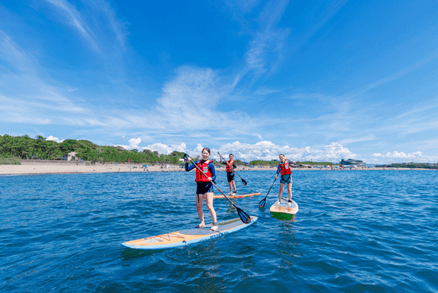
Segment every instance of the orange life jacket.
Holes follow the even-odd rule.
[[[226,168],[226,172],[230,172],[234,171],[232,169],[234,161],[227,161]]]
[[[280,166],[281,170],[280,168],[281,175],[286,175],[291,174],[291,170],[289,164],[290,163],[280,163]]]
[[[196,182],[209,182],[208,178],[206,176],[210,177],[210,178],[212,177],[212,173],[209,170],[208,166],[211,161],[210,160],[206,160],[201,166],[200,160],[197,164],[197,165],[205,174],[204,176],[197,168],[196,171]]]

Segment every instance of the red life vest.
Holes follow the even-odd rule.
[[[226,172],[230,172],[234,171],[232,169],[234,161],[227,161],[226,170]]]
[[[286,175],[291,174],[291,170],[289,164],[290,163],[280,163],[280,166],[281,170],[280,168],[281,175]]]
[[[211,161],[210,160],[206,160],[201,166],[200,160],[197,165],[205,174],[204,176],[197,168],[196,171],[196,182],[210,182],[208,179],[205,175],[206,175],[211,178],[212,176],[212,174],[209,169],[208,166]]]

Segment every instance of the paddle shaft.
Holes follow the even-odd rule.
[[[268,196],[272,188],[275,183],[275,181],[278,179],[276,178],[275,178],[267,194],[264,199],[265,199],[265,201]]]
[[[238,175],[241,180],[243,180],[241,176],[235,171],[233,172]]]

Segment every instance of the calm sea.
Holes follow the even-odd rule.
[[[121,242],[195,226],[198,222],[196,210],[194,173],[146,173],[76,174],[0,177],[0,292],[7,292],[286,292],[438,292],[438,172],[430,171],[298,171],[293,173],[293,199],[298,203],[300,210],[294,222],[282,222],[270,216],[269,207],[274,201],[279,187],[277,181],[264,210],[257,207],[262,196],[237,200],[237,205],[249,214],[260,218],[254,225],[239,232],[195,245],[169,250],[149,252],[124,248]],[[236,180],[239,193],[261,192],[265,195],[274,179],[274,171],[244,171],[239,174],[250,183],[245,187]],[[214,203],[220,221],[238,217],[226,200],[216,199]],[[219,186],[228,191],[225,172],[220,172],[218,182]],[[207,224],[211,222],[205,207]]]

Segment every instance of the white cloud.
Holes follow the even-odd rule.
[[[393,151],[392,153],[388,151],[386,155],[379,154],[381,153],[376,153],[372,154],[372,157],[388,158],[395,159],[415,159],[422,158],[423,156],[422,152],[417,152],[409,153],[407,154],[403,152]]]
[[[129,141],[131,149],[132,148],[138,149],[140,147],[138,146],[141,142],[141,138],[131,138]]]
[[[270,141],[265,140],[252,144],[248,144],[237,141],[225,144],[217,148],[211,148],[211,159],[219,160],[218,152],[226,158],[228,154],[233,153],[235,158],[248,162],[254,160],[269,160],[278,159],[279,154],[283,154],[288,158],[294,161],[332,162],[336,163],[343,159],[358,159],[363,160],[362,156],[351,151],[340,143],[334,142],[328,145],[321,147],[291,147],[287,145],[278,145]],[[132,138],[128,140],[129,145],[113,145],[120,146],[128,150],[132,149],[158,151],[159,154],[169,154],[175,151],[184,152],[188,154],[192,157],[200,156],[202,150],[205,146],[201,144],[197,144],[195,148],[189,149],[185,143],[177,144],[170,144],[156,143],[145,146],[140,146],[142,138]],[[365,160],[369,163],[379,164],[397,162],[438,162],[438,155],[425,155],[420,151],[409,153],[394,151],[385,154],[377,153],[373,153],[370,160]],[[57,137],[50,136],[46,139],[61,142]]]
[[[45,139],[47,140],[45,141],[55,141],[59,143],[63,142],[65,139],[60,139],[57,137],[55,137],[51,135]]]
[[[128,34],[126,30],[125,29],[125,25],[117,19],[116,14],[109,4],[105,1],[93,1],[88,3],[91,4],[89,5],[96,3],[94,4],[99,4],[100,7],[97,7],[97,11],[104,13],[105,13],[107,19],[108,19],[110,26],[112,29],[120,45],[123,49],[125,49],[126,43],[126,39]],[[103,10],[102,8],[103,5]]]
[[[152,151],[158,151],[158,153],[163,154],[169,154],[173,152],[173,151],[186,152],[187,152],[187,148],[185,143],[181,143],[180,145],[168,145],[160,143],[156,143],[151,145],[149,145],[140,149],[143,149],[141,150],[148,149]]]
[[[80,14],[73,5],[64,0],[45,0],[49,3],[55,6],[61,14],[63,18],[67,23],[75,28],[85,40],[89,43],[90,47],[99,52],[99,48],[97,44],[94,36],[91,30]]]
[[[100,53],[103,51],[109,52],[114,50],[115,46],[122,49],[123,52],[126,48],[126,40],[128,34],[125,23],[119,21],[116,14],[109,3],[103,0],[83,1],[86,7],[82,7],[80,12],[77,7],[66,0],[46,0],[56,11],[55,15],[61,23],[64,23],[72,27],[88,44],[90,48]]]
[[[259,159],[266,160],[278,159],[279,154],[283,154],[290,159],[296,161],[324,161],[337,162],[341,159],[347,159],[349,158],[358,159],[362,158],[345,148],[340,143],[332,143],[321,148],[308,147],[302,148],[290,147],[287,145],[283,146],[277,145],[269,141],[263,141],[253,144],[247,144],[236,141],[235,142],[222,145],[219,149],[211,148],[211,158],[218,160],[219,158],[218,152],[227,157],[229,153],[233,153],[236,159],[247,161],[255,160]],[[152,151],[157,151],[161,154],[169,154],[174,151],[178,151],[187,153],[193,157],[200,156],[204,146],[199,144],[193,149],[188,149],[185,143],[170,145],[160,143],[156,143],[143,147],[139,147],[141,139],[129,139],[130,145],[119,145],[127,149],[131,149],[136,148],[140,150],[148,149]]]
[[[63,90],[48,84],[39,75],[40,70],[38,64],[32,57],[31,49],[27,50],[22,48],[8,35],[4,32],[0,30],[0,61],[3,61],[10,66],[7,70],[0,70],[0,120],[11,122],[43,124],[53,123],[56,118],[60,120],[68,119],[72,114],[84,114],[89,112],[86,108],[79,106],[66,97],[69,88],[62,86]],[[75,121],[79,118],[75,116]]]
[[[344,144],[355,143],[359,142],[370,141],[375,140],[374,136],[372,135],[368,136],[355,138],[351,138],[342,140],[338,143]]]
[[[289,29],[282,29],[274,27],[280,21],[289,1],[285,0],[280,0],[278,1],[270,1],[265,7],[259,17],[260,29],[254,36],[253,40],[249,43],[249,48],[245,54],[246,62],[249,70],[253,70],[258,73],[264,73],[267,69],[268,59],[271,68],[276,66],[282,51],[283,44],[289,32]]]
[[[25,52],[25,51],[20,48],[5,32],[0,30],[0,60],[3,60],[14,67],[16,69],[21,71],[25,71],[29,70],[29,64],[32,63],[30,59]]]
[[[385,155],[380,153],[374,153],[370,156],[374,158],[373,161],[376,163],[389,163],[404,162],[408,162],[429,163],[438,162],[438,155],[424,155],[423,152],[419,151],[408,153],[396,151],[391,152],[387,152]]]
[[[277,145],[269,141],[262,141],[255,144],[246,144],[235,141],[237,142],[227,144],[219,148],[222,155],[233,153],[236,159],[248,161],[259,159],[266,160],[278,159],[279,154],[283,154],[290,159],[296,161],[305,161],[309,160],[318,161],[324,161],[337,162],[341,159],[349,159],[347,158],[359,159],[360,156],[352,152],[338,143],[332,143],[322,148],[307,147],[303,148],[290,147],[287,145],[283,146]]]
[[[197,116],[205,116],[205,111],[209,111],[225,93],[225,89],[218,84],[219,82],[216,72],[209,68],[199,68],[183,66],[178,69],[176,78],[164,86],[163,90],[163,94],[157,101],[161,108],[163,114],[179,114],[184,111],[182,114],[188,115],[197,122]]]
[[[228,133],[245,132],[251,127],[257,124],[261,124],[258,119],[251,118],[247,115],[235,111],[227,112],[223,112],[216,110],[217,103],[223,98],[227,96],[232,89],[232,82],[219,76],[217,72],[209,68],[203,68],[186,66],[182,66],[177,69],[175,78],[165,84],[163,88],[163,93],[157,101],[158,107],[147,110],[132,111],[127,115],[121,118],[109,117],[101,117],[106,125],[110,125],[117,128],[136,128],[140,125],[147,125],[147,129],[171,132],[179,132],[182,130],[216,130],[229,129]],[[239,125],[238,129],[234,125]]]
[[[125,145],[117,144],[113,146],[120,146],[127,150],[134,149],[141,149],[141,147],[139,147],[139,145],[141,142],[142,141],[141,138],[132,138],[128,140],[129,144],[130,145]]]

